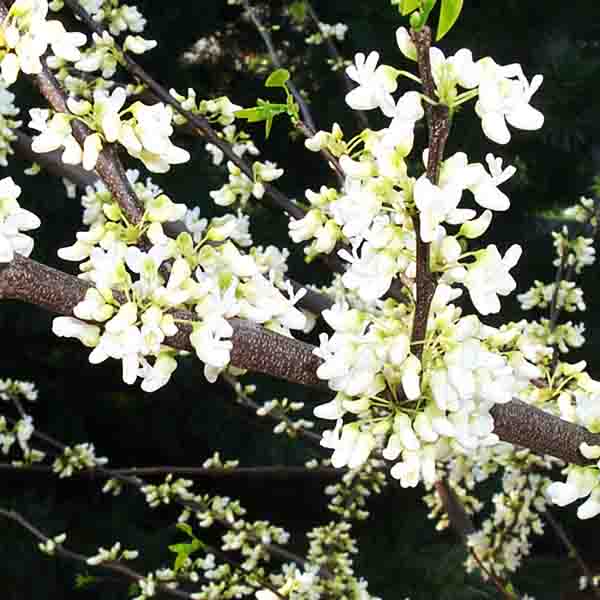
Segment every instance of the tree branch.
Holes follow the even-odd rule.
[[[42,543],[48,542],[52,539],[32,524],[19,513],[13,510],[9,510],[0,508],[0,516],[4,517],[16,523],[29,532]],[[126,566],[114,561],[107,561],[98,565],[99,568],[116,573],[132,581],[137,582],[146,578],[143,575]],[[89,566],[87,562],[89,557],[66,548],[61,544],[56,544],[54,551],[57,556],[81,563]],[[188,600],[192,600],[192,595],[170,587],[164,584],[157,582],[157,588],[165,594],[173,597]]]
[[[315,374],[322,360],[313,353],[315,347],[310,344],[271,332],[254,323],[237,318],[229,320],[233,328],[231,360],[232,365],[310,387],[324,387],[324,383]],[[538,453],[552,455],[566,462],[583,465],[592,463],[579,454],[579,446],[583,441],[591,445],[600,445],[600,434],[594,434],[582,427],[568,422],[518,400],[514,400],[506,404],[494,406],[491,412],[495,423],[494,432],[504,441],[529,448]],[[74,306],[82,300],[89,285],[82,280],[29,259],[16,255],[12,262],[0,266],[0,299],[15,299],[39,306],[55,313],[71,316]],[[166,339],[164,343],[181,350],[194,351],[189,341],[190,327],[182,326],[176,335]],[[175,317],[193,321],[196,317],[191,313],[180,311],[175,313]]]
[[[423,350],[423,346],[421,342],[425,339],[430,309],[436,287],[436,283],[430,269],[430,244],[423,242],[420,236],[420,219],[417,212],[412,219],[416,237],[416,302],[411,341],[414,345],[412,351],[420,360]],[[429,134],[429,150],[427,164],[427,178],[435,185],[438,181],[441,164],[449,130],[448,108],[444,106],[432,106],[426,104],[426,112]],[[416,46],[418,67],[425,94],[430,98],[435,98],[435,87],[432,74],[429,53],[431,42],[431,30],[427,27],[423,27],[419,32],[411,31],[412,38]]]
[[[256,372],[269,374],[278,378],[308,386],[323,386],[323,382],[315,375],[321,360],[313,354],[313,346],[304,342],[283,336],[265,329],[259,325],[239,318],[234,318],[229,321],[233,328],[231,360],[232,365]],[[90,284],[78,278],[16,254],[12,262],[0,265],[0,299],[15,299],[39,306],[54,313],[73,317],[73,308],[83,299]],[[181,350],[195,352],[189,340],[191,327],[180,323],[178,334],[165,340],[165,344]],[[195,314],[185,311],[174,311],[175,318],[190,321],[197,321]],[[119,298],[119,293],[114,293],[115,297]]]

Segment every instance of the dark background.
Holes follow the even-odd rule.
[[[542,212],[572,204],[582,194],[589,195],[599,160],[600,5],[596,1],[552,2],[467,0],[460,22],[440,45],[447,54],[468,46],[476,58],[490,54],[500,65],[520,61],[528,78],[542,72],[545,82],[532,102],[547,118],[542,132],[515,132],[508,147],[497,147],[484,138],[469,108],[456,117],[447,154],[464,148],[473,161],[491,151],[518,166],[520,172],[503,188],[513,200],[510,212],[498,215],[483,243],[521,243],[526,251],[515,273],[522,293],[534,279],[552,280],[550,230],[560,223],[539,217]],[[88,351],[75,342],[56,339],[50,332],[51,316],[34,307],[4,301],[0,309],[0,338],[3,343],[0,376],[34,380],[40,388],[40,400],[32,411],[38,428],[69,444],[93,440],[100,455],[109,457],[111,466],[179,465],[198,466],[217,449],[224,458],[242,457],[242,465],[300,464],[315,451],[269,433],[269,426],[233,403],[230,390],[221,384],[206,385],[199,362],[183,359],[169,386],[150,396],[121,382],[120,365],[113,360],[94,367],[87,362]],[[240,10],[221,1],[167,3],[147,0],[136,3],[150,22],[144,36],[159,40],[159,47],[140,60],[159,81],[182,92],[193,86],[201,99],[225,93],[235,102],[248,107],[269,94],[262,85],[265,74],[243,74],[232,68],[235,58],[258,62],[264,49],[253,28],[239,18]],[[394,486],[370,503],[372,518],[357,527],[361,550],[356,569],[370,581],[369,590],[388,599],[463,599],[496,597],[494,589],[463,571],[464,548],[452,534],[436,534],[420,499],[421,491],[403,491]],[[127,493],[116,499],[100,494],[98,481],[82,477],[60,483],[46,475],[0,473],[0,506],[15,508],[50,534],[68,531],[70,545],[88,554],[119,539],[124,546],[142,549],[139,570],[155,568],[171,559],[166,546],[181,538],[171,527],[175,510],[149,511],[140,498]],[[31,537],[17,527],[0,520],[0,591],[8,599],[59,598],[125,598],[126,586],[107,578],[88,590],[74,590],[74,574],[86,572],[79,567],[40,555]],[[298,534],[329,519],[320,489],[328,482],[311,477],[282,480],[238,478],[226,482],[198,480],[199,490],[239,497],[252,518],[268,518]],[[24,189],[22,204],[42,217],[33,258],[75,273],[72,264],[61,264],[55,250],[71,243],[82,217],[78,201],[66,198],[61,183],[44,174],[30,179],[21,173],[26,164],[15,158],[1,176],[11,175]],[[323,48],[305,48],[280,16],[281,4],[270,2],[272,21],[284,25],[274,41],[288,53],[296,82],[307,90],[319,128],[327,129],[338,120],[347,134],[357,130],[350,110],[345,106],[338,78],[329,72]],[[351,58],[356,51],[379,50],[387,64],[408,68],[395,44],[394,31],[401,21],[386,1],[314,2],[324,23],[346,22],[351,30],[341,52]],[[534,553],[515,578],[518,587],[540,599],[575,598],[577,570],[550,532],[536,542]],[[304,189],[332,182],[327,169],[297,141],[288,142],[289,125],[283,119],[275,123],[270,141],[263,143],[262,125],[249,129],[263,149],[263,159],[277,160],[287,173],[278,183],[290,197],[302,198]],[[176,142],[191,151],[194,159],[165,176],[152,176],[175,201],[200,206],[204,216],[218,214],[207,193],[223,183],[223,172],[213,167],[202,150],[203,139],[180,136]],[[588,346],[572,358],[587,358],[592,374],[599,375],[595,267],[583,279],[589,311],[586,315]],[[600,531],[597,520],[579,523],[571,510],[557,510],[589,563],[600,565],[595,539]],[[258,207],[251,216],[255,241],[287,246],[285,217]],[[180,57],[200,38],[220,31],[227,52],[216,64],[185,64]],[[303,392],[262,377],[257,399],[286,395],[303,398]],[[317,264],[305,267],[300,254],[290,263],[296,280],[321,281],[325,274]],[[28,83],[19,81],[17,88],[26,105],[44,106]],[[503,301],[503,320],[522,318],[514,299]],[[298,551],[303,551],[303,535],[295,536]]]

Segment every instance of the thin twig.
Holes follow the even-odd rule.
[[[16,523],[28,531],[41,542],[46,543],[52,539],[36,527],[16,511],[0,508],[0,515]],[[140,573],[115,561],[101,562],[97,567],[98,568],[116,573],[136,583],[146,578]],[[87,562],[90,557],[68,549],[62,544],[55,544],[54,552],[57,556],[90,566]],[[193,596],[189,594],[157,582],[156,585],[159,590],[165,594],[173,597],[188,600],[193,600]]]
[[[250,4],[249,0],[242,0],[242,3],[249,18],[257,30],[263,41],[266,47],[272,64],[277,68],[282,68],[282,64],[270,34],[267,28],[261,21],[256,11]],[[304,120],[310,132],[311,137],[316,132],[317,128],[310,110],[306,101],[294,83],[290,78],[286,84],[295,100],[298,104]]]
[[[249,178],[253,179],[252,167],[244,160],[235,154],[231,145],[217,135],[207,119],[184,109],[178,101],[161,85],[152,78],[141,66],[115,43],[115,47],[123,56],[123,66],[134,76],[147,85],[159,100],[171,106],[179,113],[186,118],[193,127],[201,132],[208,142],[216,146]],[[298,219],[303,218],[305,211],[271,184],[264,183],[266,195],[270,198],[273,206],[288,213],[292,217]],[[103,26],[92,18],[77,0],[65,0],[65,4],[93,31],[101,36],[105,30]]]
[[[305,467],[283,466],[240,467],[232,468],[208,467],[154,466],[152,467],[141,467],[119,468],[114,469],[104,468],[102,472],[97,471],[87,472],[75,472],[72,476],[91,476],[106,479],[121,476],[163,476],[169,474],[190,476],[211,479],[229,479],[255,477],[266,478],[274,480],[287,480],[293,478],[313,477],[318,478],[339,478],[341,470],[331,467],[319,467],[311,469]],[[30,473],[54,474],[52,467],[48,465],[15,465],[7,463],[0,463],[0,471],[6,471]]]

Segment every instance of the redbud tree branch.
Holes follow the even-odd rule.
[[[13,510],[4,509],[0,507],[0,516],[12,521],[28,531],[38,540],[43,543],[50,541],[50,537],[35,526],[19,513]],[[99,564],[98,568],[115,573],[131,581],[138,582],[145,578],[142,574],[116,561],[109,561]],[[89,566],[87,562],[88,556],[73,551],[60,544],[55,544],[54,555]],[[176,598],[188,600],[192,600],[192,595],[157,582],[157,588],[164,594]]]
[[[230,319],[233,328],[231,360],[232,365],[309,387],[324,387],[323,381],[318,378],[316,372],[322,361],[312,351],[316,348],[310,344],[271,332],[256,324],[240,319]],[[494,432],[504,441],[531,449],[535,452],[552,455],[566,462],[582,465],[591,464],[579,452],[579,444],[600,445],[600,435],[592,433],[583,427],[568,422],[518,400],[513,400],[506,404],[496,404],[491,411],[495,423]],[[12,262],[0,265],[0,300],[10,299],[23,301],[62,315],[72,316],[75,305],[83,299],[89,284],[80,279],[16,254]],[[164,341],[169,345],[180,350],[194,351],[188,338],[192,327],[181,325],[178,333]],[[175,317],[193,321],[196,315],[183,311],[177,311]]]
[[[417,212],[412,218],[416,239],[416,303],[411,340],[414,344],[412,352],[420,359],[423,351],[423,346],[421,342],[425,339],[430,309],[436,286],[430,267],[430,244],[422,241],[420,234],[420,219]],[[449,119],[447,107],[439,105],[433,106],[426,104],[425,110],[427,119],[429,134],[429,150],[427,164],[427,177],[434,186],[438,182],[440,168],[449,131]],[[432,74],[429,53],[431,42],[431,30],[425,26],[419,31],[411,30],[411,35],[417,51],[417,59],[419,72],[426,97],[435,99],[435,87]]]
[[[278,378],[308,386],[317,386],[322,385],[315,372],[321,360],[312,353],[314,346],[297,340],[290,346],[286,337],[270,331],[254,323],[235,317],[229,321],[233,328],[231,360],[232,365],[256,372],[270,374]],[[60,315],[73,316],[73,308],[83,299],[90,284],[76,277],[44,265],[33,260],[17,255],[12,262],[0,265],[0,299],[16,299],[33,304]],[[180,350],[195,352],[189,340],[191,325],[179,324],[179,333],[165,340],[166,344]],[[192,322],[198,320],[194,314],[186,311],[174,311],[175,318]]]
[[[130,477],[142,476],[147,477],[173,475],[189,476],[202,479],[267,479],[271,481],[286,481],[307,478],[326,479],[339,478],[342,471],[333,467],[317,467],[313,469],[301,466],[268,466],[227,468],[217,467],[199,467],[167,466],[158,465],[150,467],[106,468],[101,471],[96,470],[88,471],[77,471],[73,473],[72,477],[90,476],[105,479],[115,478],[121,476]],[[4,471],[55,475],[51,465],[16,465],[0,462],[0,471]]]

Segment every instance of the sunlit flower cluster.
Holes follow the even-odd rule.
[[[49,46],[54,55],[65,61],[74,62],[79,60],[81,55],[79,49],[87,40],[86,36],[80,33],[66,31],[62,23],[56,20],[47,20],[48,6],[47,0],[16,0],[9,9],[7,18],[0,25],[0,66],[2,77],[7,85],[13,84],[16,80],[20,71],[29,74],[36,74],[41,72],[42,68],[41,58]]]
[[[141,376],[143,389],[150,392],[164,386],[177,366],[176,351],[168,345],[168,338],[177,334],[182,324],[191,328],[190,343],[205,366],[205,376],[212,382],[230,362],[232,327],[228,320],[233,317],[245,318],[288,336],[293,329],[305,330],[307,317],[294,306],[304,292],[294,292],[280,281],[283,292],[276,287],[274,274],[271,278],[270,255],[275,257],[279,273],[285,273],[281,255],[268,250],[255,250],[254,255],[242,254],[235,242],[248,245],[247,219],[230,215],[202,222],[197,213],[171,201],[151,180],[143,184],[136,181],[138,173],[132,172],[130,176],[146,209],[142,222],[135,226],[127,224],[118,205],[102,184],[88,189],[83,199],[84,221],[90,229],[78,233],[76,244],[59,250],[59,256],[66,260],[81,261],[81,277],[93,285],[74,310],[74,317],[59,317],[54,320],[53,331],[59,336],[74,337],[93,350],[89,358],[94,365],[111,357],[122,361],[124,382],[132,384]],[[174,239],[165,234],[164,227],[177,222],[197,225],[194,232],[184,231]],[[142,251],[136,245],[143,235],[151,245]],[[174,319],[173,310],[188,310],[189,316]]]
[[[167,172],[172,164],[178,164],[189,161],[190,156],[187,151],[174,145],[169,137],[173,134],[172,121],[172,108],[161,103],[146,105],[138,101],[123,111],[127,95],[123,88],[117,87],[110,95],[105,92],[97,90],[94,94],[93,103],[83,100],[68,99],[68,107],[72,114],[56,113],[50,117],[50,111],[43,109],[30,109],[31,120],[30,127],[40,132],[33,140],[32,149],[36,152],[46,152],[64,147],[62,159],[66,164],[81,164],[87,170],[93,170],[105,143],[118,142],[124,146],[130,155],[141,160],[150,171],[160,173]],[[82,148],[72,135],[71,122],[75,118],[82,121],[95,132],[86,138]],[[122,119],[126,115],[132,115],[127,119]]]

